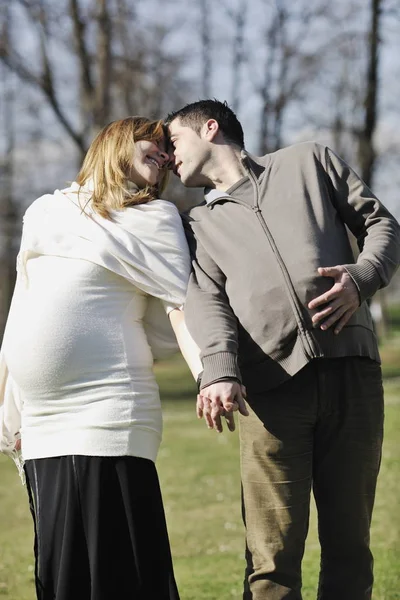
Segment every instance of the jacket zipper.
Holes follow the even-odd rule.
[[[271,233],[265,220],[259,205],[259,191],[257,183],[253,174],[250,169],[248,169],[249,175],[253,183],[253,188],[255,189],[256,201],[252,209],[255,213],[262,227],[278,263],[280,268],[290,295],[290,300],[292,305],[292,309],[297,322],[297,325],[301,333],[301,339],[304,347],[304,341],[308,347],[304,349],[309,352],[310,358],[315,358],[316,354],[313,348],[307,332],[304,326],[301,313],[297,301],[295,292],[289,274]]]
[[[298,327],[301,333],[301,339],[304,347],[304,341],[308,347],[304,349],[309,352],[310,358],[315,358],[317,355],[313,348],[307,332],[304,326],[301,313],[297,301],[295,292],[288,272],[271,233],[265,220],[259,205],[259,189],[253,173],[248,169],[249,174],[255,190],[256,199],[255,204],[252,208],[256,215],[262,227],[278,263],[280,268],[290,295],[290,300],[292,305],[292,309],[297,322]]]
[[[298,327],[302,334],[302,341],[304,340],[307,344],[308,350],[311,357],[315,359],[316,354],[312,347],[306,330],[303,323],[302,318],[296,299],[294,290],[289,275],[282,259],[271,234],[266,223],[259,206],[255,206],[251,208],[255,213],[262,227],[270,245],[280,268],[290,295],[290,299]]]
[[[229,197],[220,197],[211,203],[213,204],[218,202],[221,200],[227,200],[232,201],[245,207],[255,213],[262,228],[266,236],[270,246],[275,256],[285,281],[285,283],[290,295],[290,300],[297,325],[302,335],[301,336],[302,343],[306,342],[307,348],[304,348],[311,358],[317,357],[318,355],[313,348],[307,332],[304,326],[299,308],[296,299],[295,293],[289,275],[265,220],[260,209],[259,204],[258,186],[253,174],[249,169],[247,169],[250,177],[253,183],[253,186],[256,192],[256,205],[250,206],[245,202]]]

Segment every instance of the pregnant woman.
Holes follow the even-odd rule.
[[[168,161],[162,123],[137,116],[110,123],[98,134],[89,149],[76,181],[69,188],[38,198],[25,213],[21,247],[17,263],[17,283],[3,341],[0,371],[0,395],[3,399],[1,427],[1,450],[23,461],[35,527],[36,589],[38,600],[110,600],[116,598],[143,600],[178,600],[169,544],[155,461],[161,438],[162,420],[159,393],[153,372],[153,358],[176,348],[171,323],[195,377],[201,369],[197,348],[186,331],[182,310],[190,268],[189,254],[179,214],[173,203],[158,199],[166,183]]]

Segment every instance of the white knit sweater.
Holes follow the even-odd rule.
[[[173,204],[160,200],[112,213],[113,221],[106,220],[89,210],[89,215],[81,212],[82,198],[75,183],[71,188],[37,199],[25,214],[21,249],[18,260],[18,279],[4,337],[0,361],[1,449],[11,455],[20,431],[24,459],[75,454],[109,456],[133,455],[155,460],[161,436],[162,423],[158,388],[152,371],[153,357],[176,349],[176,343],[166,313],[184,302],[190,267],[189,254],[178,211]]]

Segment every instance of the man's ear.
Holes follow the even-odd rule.
[[[208,141],[213,141],[220,131],[218,122],[214,119],[208,119],[204,124],[201,131],[203,139],[205,139]]]

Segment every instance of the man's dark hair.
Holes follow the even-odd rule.
[[[205,99],[189,104],[178,110],[169,114],[165,120],[166,126],[178,118],[183,126],[188,126],[199,134],[202,127],[208,119],[213,119],[217,121],[220,129],[226,141],[238,145],[241,149],[244,148],[244,136],[242,127],[235,114],[226,102],[221,102],[215,99]]]

